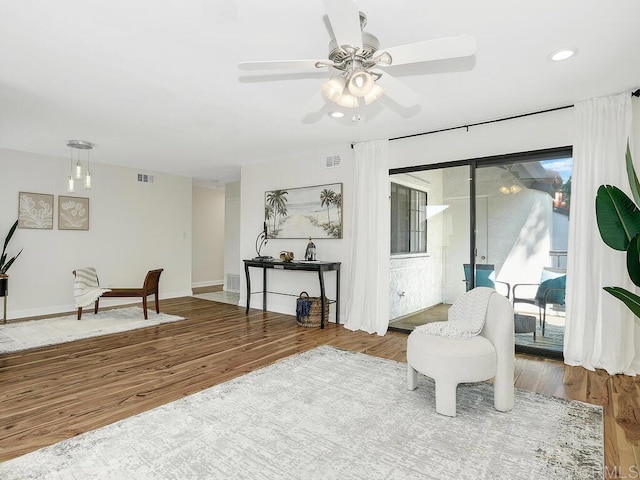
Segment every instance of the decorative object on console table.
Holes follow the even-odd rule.
[[[257,255],[253,260],[262,260],[260,261],[268,260],[272,260],[273,257],[269,256],[262,256],[261,251],[262,247],[268,243],[268,230],[267,223],[263,221],[263,229],[256,238],[255,247]]]
[[[299,326],[306,327],[318,327],[328,323],[329,309],[329,300],[325,297],[326,308],[324,314],[324,321],[322,321],[322,306],[321,297],[310,297],[306,291],[302,291],[296,301],[296,321]]]
[[[335,239],[342,239],[342,183],[268,191],[265,194],[265,220],[271,227],[269,238],[305,239],[311,234],[314,238]]]
[[[294,253],[289,251],[281,251],[280,253],[280,257],[281,261],[288,262],[289,262],[293,261],[294,257]]]
[[[311,237],[309,237],[309,241],[305,252],[305,260],[310,261],[315,261],[316,259],[316,255],[317,251],[316,246],[313,242]]]

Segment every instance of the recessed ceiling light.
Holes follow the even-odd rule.
[[[331,111],[333,112],[329,112],[329,115],[334,118],[342,118],[344,117],[344,113],[339,111]]]
[[[578,50],[574,48],[565,48],[552,52],[547,58],[551,61],[556,62],[566,60],[576,55]]]

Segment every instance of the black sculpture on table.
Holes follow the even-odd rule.
[[[309,242],[306,248],[305,255],[305,260],[310,261],[315,261],[316,259],[316,247],[314,243],[312,241],[311,237],[309,237]]]
[[[262,256],[260,252],[261,252],[262,247],[268,243],[268,231],[266,222],[263,222],[263,230],[259,234],[256,239],[255,245],[257,256],[253,260],[270,260],[274,257],[268,256]]]

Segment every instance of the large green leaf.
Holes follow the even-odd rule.
[[[640,296],[632,293],[620,287],[604,287],[604,290],[624,302],[627,307],[633,312],[636,317],[640,317]]]
[[[9,268],[22,252],[22,250],[15,256],[5,263],[7,256],[6,249],[18,225],[18,221],[17,219],[11,228],[8,233],[5,239],[2,251],[0,255],[0,274],[5,274]]]
[[[0,263],[0,274],[5,274],[6,272],[11,266],[18,257],[19,257],[23,250],[20,250],[20,252],[8,261],[6,264]],[[4,258],[3,261],[4,263]]]
[[[5,239],[3,249],[3,253],[5,252],[9,242],[11,239],[18,225],[18,220],[16,220],[16,221],[11,228],[8,233]]]
[[[640,231],[640,211],[634,203],[623,191],[616,187],[611,185],[603,185],[598,188],[596,199],[596,210],[597,222],[601,237],[608,246],[614,249],[622,251],[626,251],[630,242]]]
[[[640,235],[636,235],[631,241],[627,250],[627,268],[630,278],[635,285],[640,287]]]
[[[626,164],[626,168],[630,186],[631,191],[634,199],[637,205],[640,205],[640,183],[636,174],[631,155],[629,141],[627,141],[626,156],[625,154]]]

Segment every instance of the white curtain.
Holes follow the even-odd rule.
[[[377,140],[355,144],[354,148],[355,152],[355,179],[352,240],[350,254],[350,275],[347,287],[346,319],[345,327],[351,330],[363,330],[369,333],[385,334],[388,328],[389,318],[390,221],[388,157],[388,140]]]
[[[625,153],[627,140],[631,133],[631,96],[629,92],[618,95],[588,100],[575,105],[576,127],[574,148],[568,253],[566,307],[566,327],[564,345],[565,364],[580,365],[588,369],[603,368],[610,374],[620,373],[633,374],[640,372],[635,345],[636,328],[633,314],[618,300],[603,290],[603,286],[619,286],[635,291],[627,273],[625,252],[615,251],[603,243],[597,227],[595,209],[595,198],[598,187],[603,184],[615,185],[630,195],[629,183],[625,168]]]

